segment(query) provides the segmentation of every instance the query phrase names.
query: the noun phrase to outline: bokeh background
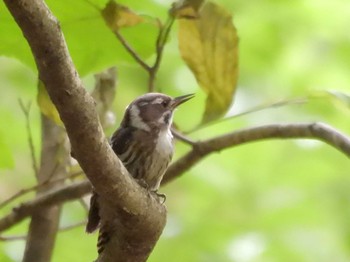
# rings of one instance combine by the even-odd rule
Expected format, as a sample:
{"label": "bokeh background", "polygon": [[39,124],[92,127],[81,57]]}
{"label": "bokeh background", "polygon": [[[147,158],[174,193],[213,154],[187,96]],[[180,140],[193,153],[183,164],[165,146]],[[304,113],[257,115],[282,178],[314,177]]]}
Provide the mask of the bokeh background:
{"label": "bokeh background", "polygon": [[[160,190],[167,195],[168,221],[166,228],[149,261],[172,261],[297,262],[350,262],[350,163],[347,157],[323,143],[306,140],[271,140],[237,147],[209,156],[178,179]],[[233,14],[240,41],[239,82],[234,104],[228,114],[236,114],[261,105],[268,105],[275,102],[305,99],[306,103],[298,104],[293,103],[252,113],[204,128],[189,134],[192,139],[203,139],[239,129],[271,123],[324,122],[350,135],[349,107],[350,65],[350,2],[346,0],[329,1],[325,0],[221,0],[216,2]],[[0,202],[22,189],[35,184],[24,117],[17,100],[32,101],[30,119],[37,156],[40,148],[40,118],[36,98],[37,74],[26,42],[1,1],[0,9]],[[146,91],[147,75],[123,50],[114,36],[108,30],[92,3],[101,8],[106,4],[106,0],[86,1],[51,1],[47,2],[59,19],[75,63],[87,88],[92,90],[94,83],[93,74],[115,64],[118,68],[118,87],[114,110],[119,123],[125,107],[133,98]],[[200,120],[206,97],[199,88],[194,77],[180,58],[177,42],[177,29],[175,24],[168,43],[157,79],[157,87],[163,92],[174,95],[196,92],[196,98],[176,112],[175,121],[184,131],[193,129]],[[82,226],[59,234],[52,261],[92,261],[96,256],[96,235],[86,235]],[[171,1],[125,1],[120,2],[141,13],[165,20]],[[129,40],[140,53],[152,61],[154,33],[148,28],[136,28],[137,38]],[[25,241],[0,241],[0,261],[20,261],[23,253]],[[86,212],[77,202],[64,205],[61,226],[67,226],[86,219]],[[26,234],[29,219],[2,234],[6,236]],[[188,146],[177,142],[175,159],[189,150]],[[0,208],[0,216],[7,214],[12,207]],[[34,196],[30,194],[19,199],[15,204]],[[112,128],[106,131],[107,135],[113,132]]]}

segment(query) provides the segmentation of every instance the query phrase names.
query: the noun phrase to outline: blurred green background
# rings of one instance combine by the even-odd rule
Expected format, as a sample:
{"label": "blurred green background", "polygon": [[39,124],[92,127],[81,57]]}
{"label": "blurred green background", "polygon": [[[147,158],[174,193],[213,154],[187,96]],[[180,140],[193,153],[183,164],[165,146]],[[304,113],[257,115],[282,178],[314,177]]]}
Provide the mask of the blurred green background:
{"label": "blurred green background", "polygon": [[[302,140],[256,142],[210,155],[180,178],[160,190],[167,195],[168,221],[166,228],[149,261],[174,261],[296,262],[341,262],[350,261],[350,164],[347,157],[321,142]],[[349,107],[350,65],[350,0],[265,0],[255,1],[221,0],[214,1],[233,13],[240,40],[240,78],[234,105],[229,114],[238,113],[258,105],[302,97],[308,97],[307,104],[291,105],[261,111],[208,127],[188,135],[193,139],[203,139],[238,129],[271,123],[324,122],[350,135]],[[35,184],[25,124],[25,118],[17,100],[32,101],[30,116],[37,156],[40,148],[40,123],[39,110],[36,104],[36,71],[27,44],[1,1],[0,6],[0,176],[0,202],[21,189]],[[87,88],[92,89],[94,82],[92,74],[114,64],[118,67],[118,90],[114,109],[119,123],[125,107],[132,99],[146,91],[147,75],[123,50],[114,36],[109,32],[96,8],[84,0],[68,1],[49,0],[48,4],[59,19],[75,63]],[[174,95],[196,92],[196,98],[176,111],[175,122],[184,130],[190,130],[201,120],[205,99],[194,78],[181,59],[177,48],[176,25],[167,44],[156,86],[163,92]],[[92,261],[96,256],[96,235],[86,235],[83,227],[58,234],[53,261]],[[128,31],[130,41],[142,55],[152,61],[153,43],[155,34],[153,27],[142,26]],[[125,1],[119,1],[144,14],[165,18],[171,1]],[[24,250],[24,241],[0,242],[0,261],[20,261]],[[61,221],[63,227],[86,219],[86,211],[76,202],[65,205]],[[28,219],[2,235],[7,236],[25,234],[28,224]],[[175,160],[188,150],[188,146],[177,143]],[[91,1],[101,8],[106,4],[106,0]],[[11,206],[0,210],[0,216],[7,214]],[[30,193],[16,202],[20,202],[34,196]]]}

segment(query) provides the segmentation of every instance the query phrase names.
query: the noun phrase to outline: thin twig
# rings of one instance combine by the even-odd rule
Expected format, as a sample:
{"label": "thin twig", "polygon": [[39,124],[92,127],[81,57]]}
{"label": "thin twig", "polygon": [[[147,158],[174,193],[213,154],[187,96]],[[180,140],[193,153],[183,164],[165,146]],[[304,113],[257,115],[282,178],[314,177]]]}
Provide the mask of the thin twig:
{"label": "thin twig", "polygon": [[19,104],[25,116],[26,122],[26,126],[28,138],[28,142],[30,150],[32,162],[32,166],[35,174],[38,179],[38,170],[37,162],[36,158],[34,145],[32,135],[29,116],[31,106],[31,102],[28,102],[27,106],[25,106],[22,100],[23,99],[19,99],[18,98]]}
{"label": "thin twig", "polygon": [[174,18],[173,16],[169,16],[164,26],[161,26],[159,32],[156,43],[156,58],[154,63],[149,72],[149,77],[148,86],[149,92],[154,92],[155,86],[155,80],[157,72],[158,72],[162,57],[164,48],[173,24],[174,22]]}
{"label": "thin twig", "polygon": [[[26,240],[27,238],[27,236],[25,235],[18,235],[16,236],[0,236],[0,241],[6,242],[13,241]],[[74,224],[59,228],[58,231],[60,232],[64,232],[69,231],[78,227],[84,226],[86,224],[86,220],[80,222],[78,222]]]}
{"label": "thin twig", "polygon": [[19,235],[17,236],[0,236],[0,241],[7,242],[13,241],[17,241],[21,240],[22,241],[27,239],[27,236],[25,235]]}
{"label": "thin twig", "polygon": [[164,26],[158,21],[159,27],[160,27],[156,42],[156,58],[154,64],[150,66],[142,59],[121,34],[118,29],[114,31],[116,36],[121,43],[127,51],[140,66],[146,70],[149,75],[148,84],[148,92],[154,92],[155,88],[155,81],[156,75],[159,69],[165,44],[167,40],[173,24],[175,19],[173,16],[169,16]]}
{"label": "thin twig", "polygon": [[0,219],[0,232],[5,230],[16,224],[39,210],[43,207],[62,204],[66,202],[75,200],[88,193],[91,192],[91,185],[89,181],[84,181],[68,185],[49,192],[43,194],[12,209],[10,213]]}
{"label": "thin twig", "polygon": [[71,178],[71,179],[83,174],[83,171],[80,171],[73,173],[65,177],[58,178],[54,180],[45,180],[45,181],[41,183],[28,188],[22,189],[7,199],[1,203],[0,204],[0,209],[7,205],[16,199],[24,195],[25,194],[43,187],[48,185],[66,180],[67,178]]}
{"label": "thin twig", "polygon": [[44,182],[49,181],[54,177],[55,177],[55,173],[57,169],[60,165],[59,161],[56,161],[54,166],[50,173],[50,175],[49,173],[47,177],[46,177]]}
{"label": "thin twig", "polygon": [[235,119],[239,117],[265,110],[269,109],[273,109],[284,106],[293,105],[301,105],[306,103],[310,101],[309,97],[298,97],[300,98],[295,98],[274,102],[267,104],[258,105],[248,109],[248,110],[226,117],[217,119],[206,123],[201,124],[186,132],[186,134],[190,134],[208,127],[211,126]]}
{"label": "thin twig", "polygon": [[169,16],[165,24],[160,30],[158,38],[156,43],[157,53],[157,57],[155,62],[153,66],[154,70],[158,68],[162,57],[162,53],[169,36],[175,18],[173,16]]}
{"label": "thin twig", "polygon": [[134,59],[137,63],[141,65],[147,72],[150,72],[151,68],[148,64],[143,61],[143,60],[130,45],[123,36],[122,36],[118,30],[115,30],[114,32],[116,36],[121,43],[128,52]]}
{"label": "thin twig", "polygon": [[195,142],[189,138],[187,137],[176,129],[175,128],[171,128],[171,131],[174,137],[179,140],[183,142],[192,146],[193,146],[197,143]]}

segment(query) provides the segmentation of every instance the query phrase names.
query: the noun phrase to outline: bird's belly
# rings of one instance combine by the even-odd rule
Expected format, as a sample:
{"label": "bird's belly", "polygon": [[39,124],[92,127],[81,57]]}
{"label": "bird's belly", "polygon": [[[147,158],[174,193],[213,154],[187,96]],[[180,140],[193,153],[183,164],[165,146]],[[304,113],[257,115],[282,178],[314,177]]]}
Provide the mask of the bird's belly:
{"label": "bird's belly", "polygon": [[149,187],[149,190],[155,191],[159,189],[160,183],[167,168],[170,162],[172,157],[172,153],[170,154],[159,154],[158,152],[154,152],[152,158],[151,156],[151,161],[150,168],[145,180]]}
{"label": "bird's belly", "polygon": [[160,183],[165,172],[171,160],[173,153],[173,146],[172,135],[170,130],[162,130],[159,134],[156,145],[156,147],[151,157],[150,171],[147,175],[146,181],[148,185],[150,190],[158,190]]}

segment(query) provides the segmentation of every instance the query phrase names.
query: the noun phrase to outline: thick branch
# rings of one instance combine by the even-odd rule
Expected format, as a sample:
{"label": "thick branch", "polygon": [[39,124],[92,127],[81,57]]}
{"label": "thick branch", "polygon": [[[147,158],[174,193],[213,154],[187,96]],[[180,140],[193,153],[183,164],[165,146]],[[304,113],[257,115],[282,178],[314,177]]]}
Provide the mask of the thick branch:
{"label": "thick branch", "polygon": [[[123,249],[123,245],[132,246],[143,251],[138,251],[134,261],[145,260],[151,251],[151,243],[155,244],[161,233],[165,224],[166,209],[156,199],[151,197],[133,180],[114,153],[108,143],[98,119],[93,99],[83,87],[69,54],[59,23],[42,0],[24,0],[20,1],[4,0],[13,17],[21,29],[30,46],[36,62],[40,79],[44,84],[52,101],[55,105],[65,126],[75,155],[77,160],[99,195],[115,210],[124,216],[118,220],[132,231],[119,236],[121,245],[112,251],[116,256],[134,256],[131,250]],[[147,242],[147,249],[143,249],[142,242]],[[146,230],[149,234],[143,234]]]}
{"label": "thick branch", "polygon": [[[93,99],[83,87],[68,52],[59,24],[42,1],[38,0],[32,1],[28,0],[20,1],[15,1],[5,0],[5,2],[23,31],[24,35],[30,45],[35,58],[41,79],[44,83],[52,100],[56,106],[65,125],[76,157],[85,173],[92,182],[98,193],[107,198],[112,194],[115,194],[116,199],[120,199],[119,205],[126,206],[135,213],[139,213],[139,204],[137,199],[142,199],[144,195],[138,194],[139,190],[135,190],[134,181],[127,175],[127,171],[122,166],[108,144],[98,119]],[[135,198],[128,198],[124,197],[126,188],[138,196]],[[112,185],[120,185],[117,187]]]}
{"label": "thick branch", "polygon": [[[193,149],[184,156],[172,164],[169,168],[163,180],[163,185],[178,177],[191,168],[202,159],[209,154],[244,144],[250,142],[256,142],[268,139],[315,139],[325,142],[350,158],[350,139],[333,128],[327,125],[320,123],[313,123],[311,124],[297,124],[275,125],[268,125],[234,132],[218,137],[200,142],[196,142]],[[44,204],[49,205],[69,201],[82,196],[90,192],[91,190],[89,183],[84,181],[65,188],[60,189],[47,195],[43,195],[40,200],[35,200],[28,202],[22,205],[27,207],[24,215],[19,215],[14,211],[6,217],[0,220],[0,232],[8,228],[35,212],[36,208]]]}
{"label": "thick branch", "polygon": [[163,185],[178,177],[197,163],[210,153],[217,152],[227,148],[229,148],[251,142],[254,142],[269,139],[316,139],[324,142],[335,148],[350,158],[350,139],[332,127],[322,123],[309,123],[307,124],[275,124],[263,126],[237,131],[211,139],[196,143],[191,151],[170,166],[162,182]]}

